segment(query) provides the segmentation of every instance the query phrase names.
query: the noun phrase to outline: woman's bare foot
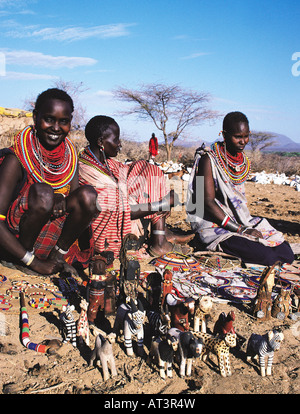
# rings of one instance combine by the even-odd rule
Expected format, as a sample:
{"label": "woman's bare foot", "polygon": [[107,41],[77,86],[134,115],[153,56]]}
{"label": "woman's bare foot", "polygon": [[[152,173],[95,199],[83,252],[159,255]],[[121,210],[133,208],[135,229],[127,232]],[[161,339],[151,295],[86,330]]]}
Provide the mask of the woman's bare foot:
{"label": "woman's bare foot", "polygon": [[195,234],[178,234],[174,233],[169,229],[166,226],[165,232],[167,241],[173,243],[184,244],[188,243],[194,238]]}
{"label": "woman's bare foot", "polygon": [[152,256],[161,256],[172,251],[173,246],[172,243],[167,242],[162,245],[155,244],[151,244],[149,248],[149,254]]}

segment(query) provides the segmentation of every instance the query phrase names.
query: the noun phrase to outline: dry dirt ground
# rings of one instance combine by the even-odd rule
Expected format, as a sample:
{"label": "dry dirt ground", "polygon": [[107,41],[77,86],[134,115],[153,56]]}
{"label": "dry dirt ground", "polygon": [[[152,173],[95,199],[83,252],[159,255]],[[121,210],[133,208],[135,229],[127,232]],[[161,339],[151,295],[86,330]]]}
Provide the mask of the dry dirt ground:
{"label": "dry dirt ground", "polygon": [[[196,360],[190,378],[179,378],[178,364],[174,363],[173,378],[165,380],[161,379],[156,367],[148,365],[145,358],[126,356],[122,343],[115,343],[113,347],[118,373],[117,377],[103,381],[101,368],[88,366],[90,355],[96,337],[90,335],[90,347],[84,346],[75,349],[70,343],[65,344],[53,355],[39,353],[24,347],[20,340],[20,304],[17,298],[10,301],[13,305],[9,310],[0,312],[0,394],[93,394],[112,395],[116,398],[130,394],[166,395],[189,396],[200,394],[300,394],[300,363],[299,359],[300,331],[292,320],[288,319],[282,322],[275,319],[262,323],[257,322],[250,314],[246,306],[242,307],[229,304],[214,304],[212,320],[208,322],[208,329],[211,330],[220,313],[234,310],[236,315],[235,328],[242,335],[248,339],[252,332],[263,333],[275,326],[282,326],[285,337],[282,347],[275,355],[272,376],[263,378],[259,374],[257,363],[247,363],[245,355],[245,346],[231,353],[232,377],[222,378],[218,372],[216,356],[212,355],[206,362]],[[293,188],[274,185],[264,185],[247,182],[246,189],[249,207],[252,214],[268,218],[272,224],[284,233],[287,240],[293,243],[300,243],[299,210],[300,193]],[[46,339],[61,338],[59,319],[59,311],[51,307],[47,309],[34,309],[27,305],[31,341],[38,343]],[[0,266],[0,273],[9,279],[0,286],[1,295],[11,286],[11,281],[25,279],[32,283],[50,282],[50,278],[42,278],[25,276],[19,271]],[[189,226],[183,213],[173,212],[168,219],[168,226],[187,231]],[[154,270],[147,260],[141,262],[141,270]],[[149,339],[146,339],[145,354],[148,354]],[[75,319],[80,315],[75,311]],[[109,317],[110,322],[113,323],[113,317]]]}

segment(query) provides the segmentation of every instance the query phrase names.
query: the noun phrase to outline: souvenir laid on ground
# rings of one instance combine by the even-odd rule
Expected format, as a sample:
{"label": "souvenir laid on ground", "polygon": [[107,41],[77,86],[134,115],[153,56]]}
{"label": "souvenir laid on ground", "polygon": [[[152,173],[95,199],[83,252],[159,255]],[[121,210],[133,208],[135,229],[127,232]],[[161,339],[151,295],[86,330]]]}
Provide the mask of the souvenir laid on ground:
{"label": "souvenir laid on ground", "polygon": [[5,282],[7,281],[7,277],[3,275],[0,274],[0,286]]}
{"label": "souvenir laid on ground", "polygon": [[245,278],[245,282],[251,287],[253,287],[258,288],[260,279],[260,276],[252,276],[250,275]]}
{"label": "souvenir laid on ground", "polygon": [[235,285],[236,286],[228,286],[220,287],[219,293],[223,296],[227,297],[233,301],[236,302],[247,303],[251,303],[254,299],[255,298],[257,293],[257,289],[254,288]]}
{"label": "souvenir laid on ground", "polygon": [[221,270],[226,270],[233,269],[241,266],[241,260],[237,257],[226,254],[227,253],[219,252],[215,253],[206,251],[193,252],[193,256],[195,256],[199,262],[203,264],[206,267],[213,268]]}
{"label": "souvenir laid on ground", "polygon": [[280,276],[281,280],[285,280],[291,283],[294,287],[299,288],[300,288],[300,262],[299,260],[295,260],[292,264],[283,264],[283,265],[280,272]]}
{"label": "souvenir laid on ground", "polygon": [[218,276],[206,275],[208,276],[204,276],[201,281],[202,281],[203,284],[206,284],[211,287],[216,288],[222,287],[230,285],[231,281],[228,279],[224,277]]}
{"label": "souvenir laid on ground", "polygon": [[150,262],[153,266],[163,269],[167,266],[174,271],[179,271],[183,272],[188,271],[197,271],[197,269],[200,273],[203,268],[199,262],[199,261],[192,257],[178,253],[172,252],[163,255],[157,258],[152,259]]}
{"label": "souvenir laid on ground", "polygon": [[210,287],[203,285],[201,281],[202,277],[198,276],[200,280],[197,284],[197,277],[194,273],[188,272],[173,272],[172,282],[173,284],[173,290],[176,291],[177,296],[184,297],[190,297],[196,299],[204,295],[208,295],[212,294]]}

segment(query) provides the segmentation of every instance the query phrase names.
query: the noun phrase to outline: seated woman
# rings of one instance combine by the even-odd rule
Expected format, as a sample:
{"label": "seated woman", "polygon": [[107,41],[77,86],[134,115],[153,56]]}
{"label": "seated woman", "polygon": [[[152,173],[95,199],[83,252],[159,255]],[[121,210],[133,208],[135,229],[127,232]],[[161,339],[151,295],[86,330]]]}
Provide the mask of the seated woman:
{"label": "seated woman", "polygon": [[86,125],[85,134],[90,144],[79,153],[79,175],[81,184],[92,184],[98,193],[98,202],[102,211],[92,223],[95,243],[95,252],[100,253],[106,250],[114,252],[115,257],[118,257],[124,237],[130,233],[141,236],[145,233],[140,219],[150,219],[151,225],[150,254],[160,255],[172,250],[171,242],[186,243],[192,236],[176,236],[165,227],[165,219],[171,208],[177,201],[177,197],[172,190],[167,194],[166,182],[163,172],[156,166],[144,160],[136,161],[129,165],[124,164],[114,159],[117,155],[121,148],[119,125],[114,119],[106,116],[95,116]]}
{"label": "seated woman", "polygon": [[[210,149],[202,149],[197,150],[189,184],[187,213],[193,229],[199,236],[200,240],[208,250],[218,250],[241,258],[245,262],[271,266],[277,261],[291,263],[295,257],[288,243],[284,241],[283,235],[272,227],[266,219],[251,216],[248,209],[244,188],[244,184],[250,172],[250,163],[243,151],[249,140],[249,125],[247,117],[239,112],[231,112],[224,117],[222,134],[225,142],[214,142]],[[198,195],[201,191],[197,177],[204,177],[204,200]],[[196,209],[198,203],[204,201],[204,213],[202,217],[199,213],[202,209],[198,206],[198,215]]]}
{"label": "seated woman", "polygon": [[78,160],[75,148],[67,136],[70,130],[73,109],[73,102],[69,95],[61,90],[54,88],[45,91],[38,96],[33,113],[34,126],[29,126],[16,135],[12,147],[0,151],[0,257],[6,263],[27,266],[27,274],[30,270],[46,276],[69,268],[65,260],[69,249],[73,244],[88,228],[92,219],[99,213],[96,202],[97,194],[91,186],[79,186],[78,175]]}

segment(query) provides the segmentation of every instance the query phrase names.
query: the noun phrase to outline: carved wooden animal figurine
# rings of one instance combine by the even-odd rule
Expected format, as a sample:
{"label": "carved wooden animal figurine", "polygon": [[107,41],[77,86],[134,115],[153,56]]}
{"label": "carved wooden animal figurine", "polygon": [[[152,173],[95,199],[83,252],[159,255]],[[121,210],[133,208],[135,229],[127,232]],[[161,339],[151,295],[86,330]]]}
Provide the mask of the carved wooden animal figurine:
{"label": "carved wooden animal figurine", "polygon": [[72,305],[67,305],[62,308],[63,312],[60,315],[61,326],[62,334],[64,338],[63,343],[71,342],[71,343],[75,348],[76,346],[76,323],[73,316],[72,311],[76,308]]}
{"label": "carved wooden animal figurine", "polygon": [[152,339],[151,347],[149,353],[147,362],[150,363],[152,358],[156,358],[158,365],[161,378],[166,379],[166,370],[167,372],[167,377],[172,378],[172,366],[173,362],[174,352],[176,352],[178,348],[178,339],[168,333],[165,339],[158,337]]}
{"label": "carved wooden animal figurine", "polygon": [[166,302],[170,311],[171,315],[171,326],[177,328],[182,331],[188,331],[190,328],[189,319],[190,315],[194,313],[194,306],[195,302],[192,298],[188,298],[183,301],[178,299],[172,294],[167,294],[166,298]]}
{"label": "carved wooden animal figurine", "polygon": [[291,299],[290,292],[285,289],[281,289],[280,293],[276,296],[275,300],[274,300],[271,312],[272,317],[276,318],[280,320],[284,320],[291,312]]}
{"label": "carved wooden animal figurine", "polygon": [[[247,357],[247,361],[249,361],[253,358],[258,356],[260,366],[261,376],[271,375],[274,352],[279,349],[284,338],[283,333],[275,329],[270,331],[263,335],[259,335],[254,333],[250,336],[247,346],[247,352],[246,350]],[[267,365],[267,371],[265,365],[265,358],[269,359],[268,360]]]}
{"label": "carved wooden animal figurine", "polygon": [[93,351],[91,356],[89,365],[92,366],[96,358],[97,360],[97,365],[101,364],[103,372],[103,380],[105,381],[110,378],[108,366],[109,365],[111,372],[111,376],[113,377],[117,375],[117,371],[114,358],[113,352],[112,345],[115,341],[115,334],[111,333],[105,337],[100,334],[99,333],[97,337],[95,343],[95,347]]}
{"label": "carved wooden animal figurine", "polygon": [[129,303],[120,305],[117,311],[113,331],[116,333],[117,337],[122,329],[123,331],[126,351],[129,356],[133,356],[132,337],[135,334],[137,338],[137,345],[138,355],[142,356],[144,352],[143,346],[144,336],[144,327],[143,325],[145,321],[146,313],[140,300],[137,301],[138,307],[131,298]]}
{"label": "carved wooden animal figurine", "polygon": [[79,340],[82,344],[82,340],[84,340],[87,346],[89,346],[89,326],[87,316],[87,312],[89,304],[88,303],[85,299],[82,299],[80,303],[81,312],[79,318],[77,322],[77,335],[79,339]]}
{"label": "carved wooden animal figurine", "polygon": [[214,336],[218,335],[223,336],[227,334],[228,333],[236,333],[233,326],[233,322],[235,321],[235,314],[232,310],[226,315],[224,311],[220,314],[218,319],[214,326],[213,333]]}
{"label": "carved wooden animal figurine", "polygon": [[[194,321],[194,331],[197,332],[201,331],[202,332],[206,332],[206,327],[207,319],[209,316],[212,309],[213,304],[212,300],[210,296],[202,296],[200,299],[195,302]],[[200,322],[201,324],[201,330],[200,327]]]}
{"label": "carved wooden animal figurine", "polygon": [[180,362],[180,367],[179,371],[181,377],[190,376],[191,374],[193,360],[201,355],[203,348],[203,344],[202,340],[195,337],[192,332],[188,331],[181,331],[176,328],[172,328],[167,332],[172,336],[178,339],[178,350],[177,352],[179,356]]}
{"label": "carved wooden animal figurine", "polygon": [[195,333],[195,335],[203,340],[204,348],[203,352],[201,356],[202,360],[205,361],[209,355],[210,351],[211,352],[217,355],[220,372],[222,377],[230,376],[231,374],[230,358],[229,357],[230,348],[236,347],[236,334],[231,333],[227,333],[224,338],[220,337],[216,337],[210,334],[206,333]]}
{"label": "carved wooden animal figurine", "polygon": [[169,315],[167,314],[161,314],[157,312],[150,310],[146,310],[146,315],[149,323],[151,335],[151,337],[156,337],[161,336],[166,334],[168,330],[171,326],[171,320]]}
{"label": "carved wooden animal figurine", "polygon": [[280,262],[277,262],[273,265],[265,268],[262,273],[260,279],[260,283],[257,291],[257,295],[254,301],[253,306],[253,315],[257,317],[259,321],[265,321],[271,319],[272,299],[271,294],[272,296],[272,291],[275,281],[275,276],[281,266]]}

